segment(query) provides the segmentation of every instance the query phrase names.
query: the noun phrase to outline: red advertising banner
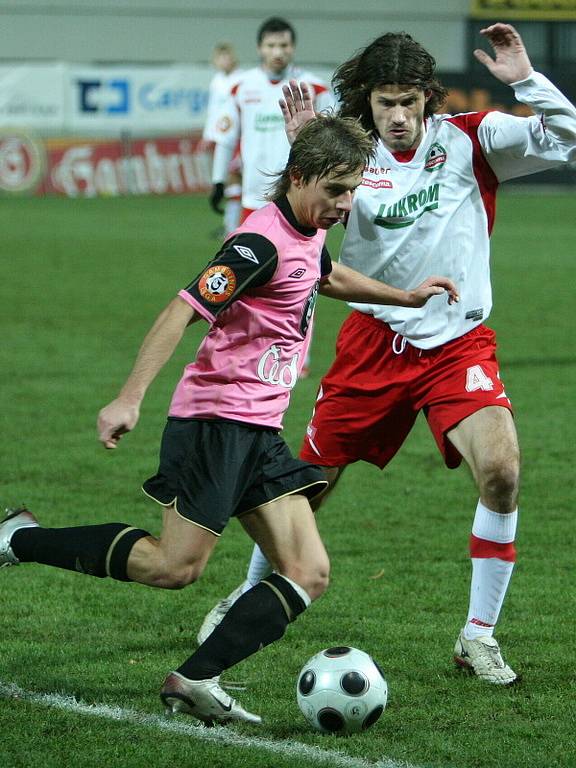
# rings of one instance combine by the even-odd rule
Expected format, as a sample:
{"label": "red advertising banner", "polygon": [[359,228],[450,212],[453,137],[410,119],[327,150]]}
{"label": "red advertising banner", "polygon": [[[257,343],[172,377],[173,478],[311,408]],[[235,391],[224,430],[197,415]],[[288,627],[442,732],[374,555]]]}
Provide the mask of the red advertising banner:
{"label": "red advertising banner", "polygon": [[4,193],[41,195],[56,194],[71,197],[84,197],[153,194],[188,194],[210,190],[210,156],[197,151],[199,136],[182,136],[132,140],[64,139],[40,139],[15,131],[0,136],[0,192]]}

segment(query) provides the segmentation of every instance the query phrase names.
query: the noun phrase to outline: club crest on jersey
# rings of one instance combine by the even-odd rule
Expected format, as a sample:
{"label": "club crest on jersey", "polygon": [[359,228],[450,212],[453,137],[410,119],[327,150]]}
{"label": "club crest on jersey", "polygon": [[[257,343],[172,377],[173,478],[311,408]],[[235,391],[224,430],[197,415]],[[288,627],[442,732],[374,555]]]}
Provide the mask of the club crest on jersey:
{"label": "club crest on jersey", "polygon": [[447,157],[445,148],[440,143],[433,143],[428,151],[425,161],[425,171],[432,172],[438,170],[446,163]]}
{"label": "club crest on jersey", "polygon": [[216,126],[217,130],[221,133],[225,133],[229,131],[232,127],[232,122],[229,117],[225,116],[218,121]]}
{"label": "club crest on jersey", "polygon": [[236,289],[237,281],[234,271],[229,267],[225,265],[216,265],[208,268],[201,276],[198,285],[199,292],[203,299],[211,303],[222,303],[228,300],[232,295]]}

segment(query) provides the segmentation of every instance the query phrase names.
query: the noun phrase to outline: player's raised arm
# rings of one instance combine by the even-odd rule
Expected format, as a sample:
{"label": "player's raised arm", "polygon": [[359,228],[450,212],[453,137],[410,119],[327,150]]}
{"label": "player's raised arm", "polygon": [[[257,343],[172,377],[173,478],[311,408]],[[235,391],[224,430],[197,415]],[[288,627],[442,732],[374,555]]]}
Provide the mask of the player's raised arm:
{"label": "player's raised arm", "polygon": [[108,449],[115,449],[122,436],[134,428],[139,418],[140,405],[148,388],[165,363],[170,358],[188,325],[199,317],[193,308],[182,299],[177,296],[161,313],[146,336],[138,354],[132,370],[117,397],[100,411],[97,424],[99,441]]}
{"label": "player's raised arm", "polygon": [[508,84],[524,80],[532,73],[533,69],[521,36],[511,24],[497,23],[483,29],[479,32],[488,40],[493,50],[494,58],[481,49],[475,49],[474,55],[491,73],[495,77],[503,83]]}
{"label": "player's raised arm", "polygon": [[316,115],[314,108],[312,93],[307,83],[303,82],[299,83],[295,80],[290,80],[288,85],[282,87],[284,98],[279,100],[279,104],[284,118],[286,132],[290,145],[294,141],[299,131],[309,120],[313,119]]}
{"label": "player's raised arm", "polygon": [[382,282],[369,278],[339,263],[334,263],[331,272],[320,286],[320,293],[329,297],[352,302],[404,306],[417,308],[423,306],[432,296],[448,293],[448,303],[458,302],[459,298],[456,286],[449,278],[436,276],[429,277],[419,286],[411,290],[399,289]]}

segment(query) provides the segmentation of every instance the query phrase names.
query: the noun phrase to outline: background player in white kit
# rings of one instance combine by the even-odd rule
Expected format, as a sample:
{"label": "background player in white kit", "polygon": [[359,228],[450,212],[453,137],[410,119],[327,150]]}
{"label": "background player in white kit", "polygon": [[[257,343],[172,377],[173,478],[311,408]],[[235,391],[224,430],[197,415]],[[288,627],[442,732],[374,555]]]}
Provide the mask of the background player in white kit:
{"label": "background player in white kit", "polygon": [[273,189],[273,202],[257,212],[227,240],[206,269],[170,302],[147,334],[131,372],[117,397],[99,413],[98,435],[105,448],[115,448],[122,436],[136,426],[145,392],[177,346],[189,324],[202,318],[211,325],[193,363],[187,366],[173,396],[161,446],[159,472],[144,483],[144,491],[164,507],[161,537],[119,522],[57,529],[41,528],[27,509],[12,510],[0,525],[0,566],[36,562],[89,575],[168,589],[182,588],[199,578],[230,516],[238,516],[247,533],[261,546],[278,570],[243,596],[208,640],[165,680],[160,696],[170,710],[187,712],[207,722],[237,720],[258,723],[261,718],[246,711],[219,686],[220,673],[279,638],[287,628],[327,587],[329,564],[308,500],[327,486],[322,469],[294,458],[278,433],[305,354],[317,292],[343,300],[381,301],[419,306],[428,301],[451,301],[457,298],[452,281],[431,277],[413,291],[398,290],[332,262],[324,246],[326,231],[350,211],[353,192],[358,185],[373,142],[357,121],[327,116],[312,121],[295,141],[287,166]]}
{"label": "background player in white kit", "polygon": [[[238,66],[237,56],[233,47],[230,43],[223,42],[215,45],[212,58],[213,67],[217,70],[209,85],[206,117],[201,140],[198,146],[198,151],[205,152],[213,152],[217,136],[217,125],[220,114],[229,96],[231,90],[237,81],[242,71]],[[241,169],[239,155],[229,163],[226,183],[223,190],[224,208],[219,212],[223,212],[223,234],[229,233],[238,226],[240,218],[241,202]]]}
{"label": "background player in white kit", "polygon": [[[536,116],[523,119],[496,112],[435,116],[447,93],[435,77],[435,62],[428,52],[405,33],[383,35],[338,69],[332,82],[341,104],[340,114],[358,117],[376,139],[376,161],[366,168],[348,221],[340,261],[368,275],[399,285],[418,280],[418,275],[429,270],[449,275],[461,288],[461,303],[442,307],[430,304],[418,310],[358,304],[339,334],[339,354],[321,384],[319,397],[300,456],[325,467],[332,487],[348,464],[361,459],[383,468],[397,452],[422,409],[448,468],[458,466],[464,457],[480,491],[470,541],[472,576],[468,617],[455,645],[454,661],[490,683],[505,685],[515,682],[517,675],[504,661],[493,634],[514,565],[519,477],[519,447],[510,404],[499,376],[494,333],[482,323],[490,313],[489,237],[494,219],[496,192],[499,182],[576,160],[576,109],[551,82],[532,68],[520,36],[510,24],[495,24],[481,31],[493,48],[495,59],[479,49],[473,53],[497,79],[511,86],[517,99],[532,108]],[[295,131],[313,112],[310,97],[302,99],[295,88],[284,109],[289,131]],[[246,585],[242,585],[208,614],[198,636],[204,637]],[[266,563],[256,548],[246,583],[266,572]]]}
{"label": "background player in white kit", "polygon": [[238,143],[243,169],[242,200],[243,213],[242,220],[251,212],[264,206],[267,202],[266,195],[272,175],[282,170],[286,164],[290,146],[286,136],[282,114],[278,104],[282,94],[282,88],[291,78],[307,82],[312,90],[314,105],[317,112],[333,105],[333,98],[327,85],[312,73],[301,70],[293,65],[296,40],[296,33],[291,24],[282,18],[272,17],[261,24],[257,34],[258,55],[261,61],[260,66],[245,71],[233,88],[217,122],[215,135],[216,147],[213,170],[213,190],[211,201],[213,207],[218,206],[221,200],[229,162]]}
{"label": "background player in white kit", "polygon": [[[230,162],[239,143],[242,172],[242,200],[241,223],[253,211],[264,206],[272,174],[279,172],[285,166],[290,146],[285,132],[282,114],[278,103],[282,95],[282,87],[295,78],[308,84],[311,90],[315,109],[319,112],[333,105],[333,97],[325,82],[310,72],[299,69],[293,63],[297,35],[291,24],[283,18],[271,17],[262,23],[257,32],[257,44],[261,65],[244,72],[234,87],[216,125],[216,145],[212,174],[213,188],[210,201],[214,210],[219,211]],[[307,377],[310,367],[309,352],[300,376]]]}

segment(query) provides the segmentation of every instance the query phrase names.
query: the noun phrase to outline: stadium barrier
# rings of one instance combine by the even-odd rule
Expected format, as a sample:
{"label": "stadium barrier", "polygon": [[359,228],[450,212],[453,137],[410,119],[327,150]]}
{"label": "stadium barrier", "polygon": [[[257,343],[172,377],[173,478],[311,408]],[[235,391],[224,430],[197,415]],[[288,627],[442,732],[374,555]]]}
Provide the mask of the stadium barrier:
{"label": "stadium barrier", "polygon": [[199,132],[183,136],[132,139],[129,135],[110,140],[62,138],[43,138],[15,131],[0,137],[0,192],[11,194],[48,195],[53,194],[75,197],[111,196],[143,194],[186,194],[209,191],[210,187],[210,155],[198,151]]}
{"label": "stadium barrier", "polygon": [[[210,156],[197,150],[200,134],[205,119],[209,84],[213,71],[206,66],[136,67],[83,67],[62,63],[24,65],[0,65],[0,194],[56,194],[74,197],[139,194],[186,194],[207,191],[210,187]],[[483,73],[442,73],[441,78],[451,91],[446,110],[452,113],[496,109],[518,115],[528,115],[530,110],[515,101],[511,90]],[[529,177],[528,182],[576,183],[576,170],[564,170]],[[548,73],[570,98],[574,98],[573,84],[560,74]]]}

